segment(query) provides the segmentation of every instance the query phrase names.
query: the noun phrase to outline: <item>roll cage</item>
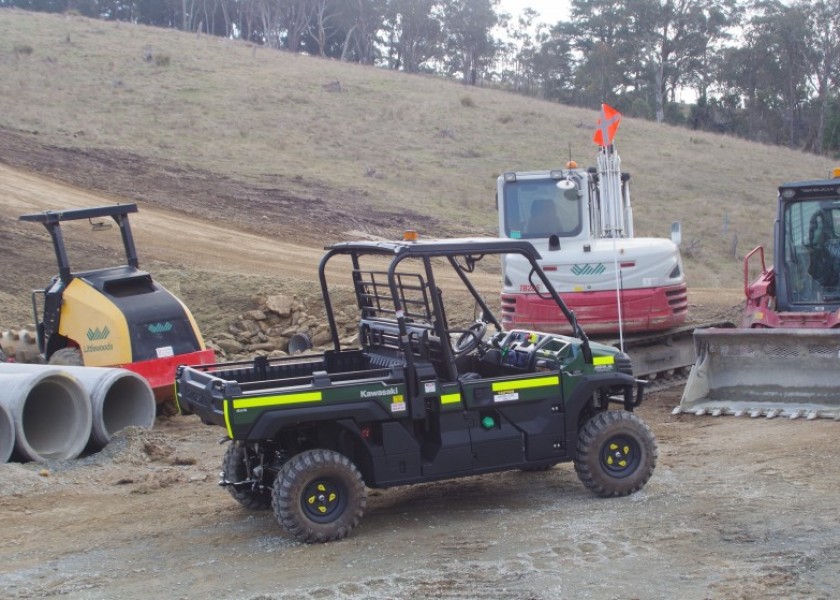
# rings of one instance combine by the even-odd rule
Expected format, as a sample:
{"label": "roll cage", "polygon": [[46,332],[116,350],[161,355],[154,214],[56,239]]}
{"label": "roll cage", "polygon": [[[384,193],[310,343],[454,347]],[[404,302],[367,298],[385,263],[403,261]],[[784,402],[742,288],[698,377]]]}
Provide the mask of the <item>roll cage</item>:
{"label": "roll cage", "polygon": [[[331,261],[338,256],[349,257],[352,264],[352,284],[360,314],[360,342],[363,348],[374,343],[389,343],[411,372],[415,355],[427,358],[431,352],[443,371],[440,375],[451,382],[457,378],[456,353],[449,341],[452,335],[474,336],[475,332],[461,328],[451,328],[447,320],[443,299],[434,274],[441,258],[452,268],[481,311],[480,320],[502,332],[503,328],[469,278],[476,264],[486,256],[517,254],[527,259],[532,269],[531,278],[538,277],[545,293],[554,300],[573,328],[574,336],[581,340],[584,357],[587,363],[593,362],[588,339],[570,311],[539,266],[540,255],[529,241],[497,238],[470,238],[464,239],[405,241],[362,241],[338,243],[327,247],[319,266],[319,279],[335,352],[342,351],[326,272]],[[407,259],[420,266],[410,273],[398,269]],[[367,268],[368,261],[378,263],[378,268]]]}

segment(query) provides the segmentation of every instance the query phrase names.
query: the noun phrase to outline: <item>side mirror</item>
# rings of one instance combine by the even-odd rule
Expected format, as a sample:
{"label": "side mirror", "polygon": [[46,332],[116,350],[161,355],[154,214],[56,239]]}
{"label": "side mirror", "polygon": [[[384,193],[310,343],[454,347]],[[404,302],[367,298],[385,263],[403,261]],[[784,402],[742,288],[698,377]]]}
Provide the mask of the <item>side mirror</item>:
{"label": "side mirror", "polygon": [[681,244],[681,223],[678,221],[676,221],[671,224],[671,233],[670,237],[672,242],[679,247]]}

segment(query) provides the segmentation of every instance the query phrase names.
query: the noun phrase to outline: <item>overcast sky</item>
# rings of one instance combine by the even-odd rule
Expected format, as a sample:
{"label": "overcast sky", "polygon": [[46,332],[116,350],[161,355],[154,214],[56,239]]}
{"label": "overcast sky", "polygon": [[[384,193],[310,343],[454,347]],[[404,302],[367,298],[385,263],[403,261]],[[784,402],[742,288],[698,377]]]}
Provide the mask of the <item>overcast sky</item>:
{"label": "overcast sky", "polygon": [[559,21],[568,19],[569,4],[569,0],[501,0],[499,5],[502,10],[511,14],[515,20],[526,7],[530,7],[540,13],[539,21],[553,24]]}

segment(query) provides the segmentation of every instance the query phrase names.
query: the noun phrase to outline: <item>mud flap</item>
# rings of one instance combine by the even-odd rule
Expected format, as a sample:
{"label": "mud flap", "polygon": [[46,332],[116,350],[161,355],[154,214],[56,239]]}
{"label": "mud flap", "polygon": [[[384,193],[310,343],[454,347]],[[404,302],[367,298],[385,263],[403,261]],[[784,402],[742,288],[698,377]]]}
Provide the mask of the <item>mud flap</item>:
{"label": "mud flap", "polygon": [[691,371],[679,406],[674,410],[674,414],[684,413],[720,415],[725,414],[773,417],[782,416],[791,418],[804,417],[811,419],[821,417],[840,419],[840,331],[812,329],[728,329],[711,328],[694,330],[694,338],[697,360]]}

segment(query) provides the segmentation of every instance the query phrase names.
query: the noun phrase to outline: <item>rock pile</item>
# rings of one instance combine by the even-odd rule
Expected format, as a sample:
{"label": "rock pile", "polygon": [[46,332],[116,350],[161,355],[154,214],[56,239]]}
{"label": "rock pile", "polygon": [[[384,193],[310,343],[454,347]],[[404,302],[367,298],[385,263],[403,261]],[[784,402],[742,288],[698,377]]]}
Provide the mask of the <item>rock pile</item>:
{"label": "rock pile", "polygon": [[[295,296],[280,294],[271,295],[259,294],[254,297],[256,307],[238,316],[228,327],[228,332],[215,335],[206,340],[208,347],[212,348],[225,360],[238,360],[260,355],[271,357],[285,356],[289,350],[289,342],[295,334],[308,335],[314,349],[322,349],[331,345],[331,337],[323,307],[312,302],[317,308],[309,308],[306,302]],[[336,320],[342,347],[355,344],[358,338],[358,308],[352,304],[342,308],[334,307]]]}
{"label": "rock pile", "polygon": [[[304,300],[295,295],[261,293],[254,296],[254,308],[237,316],[227,328],[226,332],[206,336],[206,345],[214,350],[220,360],[244,360],[260,354],[272,357],[286,356],[289,352],[289,342],[296,333],[308,337],[314,349],[325,349],[331,346],[331,336],[321,300]],[[8,358],[23,362],[39,362],[41,357],[37,349],[34,326],[0,332],[0,349]],[[344,307],[335,306],[336,320],[342,347],[353,346],[358,340],[358,308],[351,302]]]}
{"label": "rock pile", "polygon": [[0,362],[7,360],[12,360],[22,363],[36,363],[41,362],[41,356],[37,344],[37,338],[34,324],[23,327],[0,331]]}

